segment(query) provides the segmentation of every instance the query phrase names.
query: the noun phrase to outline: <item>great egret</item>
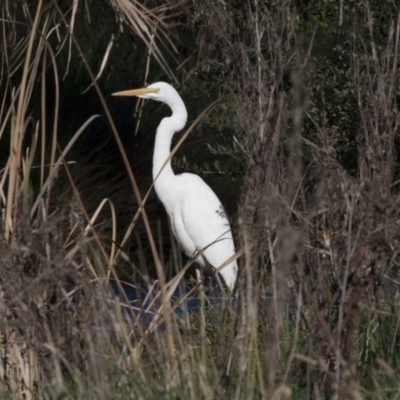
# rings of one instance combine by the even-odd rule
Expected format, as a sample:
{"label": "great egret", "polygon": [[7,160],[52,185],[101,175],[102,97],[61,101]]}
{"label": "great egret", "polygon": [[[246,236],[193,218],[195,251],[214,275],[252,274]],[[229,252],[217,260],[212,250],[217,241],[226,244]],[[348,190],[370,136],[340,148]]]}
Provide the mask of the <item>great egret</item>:
{"label": "great egret", "polygon": [[[215,270],[235,254],[235,249],[229,222],[219,199],[209,186],[199,176],[189,173],[175,175],[172,169],[170,160],[162,170],[163,163],[168,159],[173,135],[183,129],[187,120],[187,111],[183,101],[175,89],[170,85],[164,82],[157,82],[145,88],[129,90],[113,94],[117,96],[133,96],[160,101],[168,105],[172,111],[172,115],[161,120],[157,130],[153,158],[153,175],[155,191],[163,204],[170,218],[174,235],[186,255],[192,258],[198,251],[200,254],[195,261],[203,268],[213,267]],[[230,291],[234,289],[238,271],[237,262],[233,261],[219,271]]]}

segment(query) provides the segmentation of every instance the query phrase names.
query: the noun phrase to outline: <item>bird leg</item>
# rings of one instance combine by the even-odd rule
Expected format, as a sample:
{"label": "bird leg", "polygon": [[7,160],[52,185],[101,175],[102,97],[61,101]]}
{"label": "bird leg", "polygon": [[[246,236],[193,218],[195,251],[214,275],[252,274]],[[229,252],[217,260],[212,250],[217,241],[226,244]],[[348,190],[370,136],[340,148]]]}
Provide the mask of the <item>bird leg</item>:
{"label": "bird leg", "polygon": [[201,272],[199,268],[196,268],[196,275],[199,287],[200,293],[199,291],[200,306],[201,326],[201,336],[205,335],[205,331],[206,325],[204,312],[205,308],[205,304],[206,298],[202,281],[203,281],[202,270]]}

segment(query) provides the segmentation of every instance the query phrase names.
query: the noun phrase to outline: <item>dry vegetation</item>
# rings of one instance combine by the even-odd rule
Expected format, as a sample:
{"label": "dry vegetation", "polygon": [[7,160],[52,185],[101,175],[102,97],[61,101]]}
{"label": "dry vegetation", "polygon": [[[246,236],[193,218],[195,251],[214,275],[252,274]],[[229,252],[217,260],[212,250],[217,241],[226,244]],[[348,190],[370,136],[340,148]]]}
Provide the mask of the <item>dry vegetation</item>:
{"label": "dry vegetation", "polygon": [[[341,124],[327,117],[334,98],[324,98],[316,110],[313,49],[316,30],[306,39],[299,34],[296,4],[289,0],[274,2],[253,1],[239,18],[218,0],[200,2],[178,1],[151,10],[132,2],[109,0],[110,10],[116,11],[120,27],[139,37],[150,50],[145,78],[154,62],[173,80],[182,71],[165,58],[166,48],[174,51],[174,32],[189,13],[187,27],[195,30],[196,54],[198,72],[223,74],[217,85],[241,145],[236,149],[247,161],[237,220],[237,247],[242,250],[236,307],[207,307],[202,316],[208,324],[203,332],[198,314],[183,323],[174,316],[169,300],[184,273],[165,283],[163,267],[146,211],[147,195],[142,197],[97,81],[110,61],[108,49],[96,79],[73,31],[81,2],[42,1],[3,1],[1,5],[0,193],[2,217],[0,236],[0,324],[1,340],[0,389],[2,398],[24,399],[193,398],[269,398],[355,398],[400,399],[399,310],[396,279],[399,260],[398,131],[398,61],[400,17],[388,22],[384,44],[376,42],[375,16],[368,1],[358,3],[363,35],[357,30],[346,73],[349,98],[354,98],[352,113],[357,116],[351,168],[340,158]],[[62,150],[59,146],[59,94],[62,78],[58,58],[62,51],[77,56],[88,72],[118,146],[138,207],[130,225],[120,233],[115,205],[105,198],[89,215],[71,174],[71,148],[96,117],[91,115]],[[157,317],[147,324],[131,309],[127,320],[106,293],[107,279],[116,278],[115,267],[128,259],[124,246],[141,219],[160,284]],[[62,173],[69,186],[68,204],[59,206],[57,186]],[[97,228],[107,206],[110,210],[110,229],[99,232]],[[336,7],[339,26],[343,19],[343,1]],[[185,71],[185,80],[190,81],[193,71]],[[49,89],[55,101],[48,105]]]}

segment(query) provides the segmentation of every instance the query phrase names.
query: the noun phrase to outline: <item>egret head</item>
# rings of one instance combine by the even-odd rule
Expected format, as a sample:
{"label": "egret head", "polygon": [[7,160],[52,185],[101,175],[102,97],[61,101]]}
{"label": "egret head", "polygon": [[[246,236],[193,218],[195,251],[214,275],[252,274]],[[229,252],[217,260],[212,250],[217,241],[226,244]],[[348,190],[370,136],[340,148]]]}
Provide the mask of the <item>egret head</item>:
{"label": "egret head", "polygon": [[187,117],[187,112],[183,101],[175,89],[167,83],[163,82],[158,82],[150,85],[145,88],[136,89],[119,92],[112,94],[115,96],[134,96],[146,99],[150,99],[162,102],[169,106],[172,111],[172,115],[169,119],[173,118],[173,123],[169,122],[167,126],[165,126],[166,122],[166,118],[160,123],[159,128],[167,128],[172,133],[182,130],[186,123]]}
{"label": "egret head", "polygon": [[135,89],[118,92],[112,94],[115,96],[134,96],[146,99],[151,99],[163,102],[167,104],[171,107],[176,100],[181,98],[173,87],[167,83],[163,82],[158,82],[150,85],[145,88]]}

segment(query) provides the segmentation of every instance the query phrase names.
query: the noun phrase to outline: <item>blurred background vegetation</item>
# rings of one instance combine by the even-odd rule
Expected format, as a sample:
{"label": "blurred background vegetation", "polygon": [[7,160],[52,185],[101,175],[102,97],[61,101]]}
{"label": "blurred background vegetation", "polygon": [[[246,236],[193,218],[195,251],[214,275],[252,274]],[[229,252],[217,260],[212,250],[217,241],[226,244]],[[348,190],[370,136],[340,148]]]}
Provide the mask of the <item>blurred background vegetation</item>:
{"label": "blurred background vegetation", "polygon": [[[218,101],[196,126],[173,159],[173,170],[198,173],[214,190],[230,215],[238,249],[243,249],[237,314],[212,315],[207,339],[173,333],[172,339],[157,336],[124,341],[134,362],[109,366],[124,374],[108,386],[98,378],[104,371],[96,370],[82,348],[96,348],[94,338],[76,333],[87,319],[93,327],[99,323],[95,315],[80,314],[75,320],[68,309],[58,318],[66,323],[60,331],[53,323],[36,329],[47,333],[39,338],[52,343],[44,357],[38,341],[28,342],[21,352],[34,349],[41,366],[30,376],[25,365],[15,375],[23,385],[11,384],[10,374],[0,368],[2,390],[24,398],[35,395],[54,399],[62,393],[69,398],[112,398],[114,384],[136,398],[214,398],[399,398],[399,318],[397,298],[399,239],[399,147],[398,126],[400,7],[395,1],[352,0],[284,1],[174,0],[5,0],[1,1],[0,137],[0,189],[2,213],[2,286],[17,278],[9,271],[18,270],[18,292],[36,278],[44,285],[45,300],[39,303],[33,289],[19,301],[19,293],[6,293],[4,307],[19,321],[30,320],[31,303],[53,313],[65,300],[59,288],[83,287],[89,276],[96,281],[115,268],[122,279],[133,280],[145,274],[155,277],[149,238],[141,217],[136,220],[139,204],[113,128],[113,120],[143,199],[152,183],[151,168],[155,132],[161,118],[170,112],[164,104],[111,97],[111,93],[164,80],[174,85],[187,105],[190,125],[207,106]],[[152,190],[144,208],[169,278],[176,274],[176,257],[164,209]],[[57,250],[61,284],[42,277],[49,259],[49,247]],[[102,351],[111,359],[121,357],[118,324]],[[105,197],[114,207],[104,209],[88,224]],[[97,292],[85,290],[79,304],[99,296]],[[62,151],[71,144],[76,132],[80,132],[68,153],[54,166]],[[68,352],[68,340],[78,349],[70,358],[60,361]],[[49,376],[55,391],[39,389]],[[188,343],[199,349],[199,353],[185,353]],[[101,395],[90,387],[87,380],[104,389]],[[145,350],[138,356],[135,345],[144,341]],[[62,369],[52,376],[51,361]],[[272,300],[266,303],[265,292],[272,293]],[[138,372],[131,386],[131,371]],[[4,349],[2,358],[13,358]],[[189,379],[183,372],[188,362]],[[121,249],[125,257],[113,256]],[[98,310],[98,303],[85,311]]]}
{"label": "blurred background vegetation", "polygon": [[[247,51],[250,62],[258,57],[252,43],[254,38],[252,12],[254,5],[241,2],[217,1],[194,2],[190,1],[147,1],[131,5],[131,10],[118,1],[78,1],[74,6],[67,0],[56,3],[66,18],[49,38],[56,51],[59,78],[60,105],[58,121],[61,148],[90,115],[101,115],[86,130],[72,150],[73,158],[79,161],[71,168],[87,209],[93,212],[103,197],[110,197],[119,210],[120,224],[128,223],[134,211],[135,198],[131,193],[119,152],[111,133],[101,104],[80,55],[68,37],[64,22],[73,23],[73,33],[87,63],[98,78],[97,82],[111,112],[142,192],[150,186],[152,152],[156,127],[168,110],[160,104],[146,103],[139,113],[135,106],[135,100],[122,100],[111,97],[111,93],[122,89],[138,87],[161,80],[173,83],[183,97],[189,112],[189,123],[193,121],[205,107],[216,100],[220,100],[212,112],[204,118],[180,149],[173,161],[176,172],[190,171],[200,174],[215,190],[234,220],[246,166],[252,151],[249,131],[253,130],[251,119],[243,119],[235,109],[241,100],[238,89],[241,66],[240,51]],[[362,52],[370,46],[365,2],[343,1],[339,5],[329,0],[314,2],[301,1],[293,5],[294,31],[287,50],[302,53],[308,57],[304,73],[304,108],[306,112],[302,134],[305,138],[316,139],[320,130],[327,130],[326,145],[334,151],[337,161],[351,174],[356,174],[358,166],[357,132],[360,124],[354,75],[355,61],[359,62],[361,84],[367,68]],[[369,11],[373,16],[373,42],[379,52],[386,44],[388,33],[396,18],[397,8],[392,2],[368,2]],[[53,125],[54,85],[53,72],[47,68],[47,126]],[[70,201],[71,188],[59,181],[60,199],[53,199],[55,207]],[[293,58],[288,64],[284,73],[282,90],[289,96],[291,88],[291,69],[295,62]],[[17,18],[25,18],[22,3],[5,2],[5,8]],[[146,28],[130,24],[132,11],[144,13],[148,19]],[[164,211],[152,193],[149,202],[156,218],[165,222]],[[29,27],[15,23],[12,27],[14,45],[24,36]],[[33,92],[31,114],[39,118],[40,91]],[[11,90],[14,81],[12,77],[8,82],[3,78],[3,89]],[[271,59],[267,45],[260,49],[267,62]],[[23,4],[32,12],[37,4],[34,0]],[[158,55],[154,57],[148,43],[152,41]],[[283,131],[281,146],[285,146],[285,135]],[[266,8],[275,3],[261,2]]]}

